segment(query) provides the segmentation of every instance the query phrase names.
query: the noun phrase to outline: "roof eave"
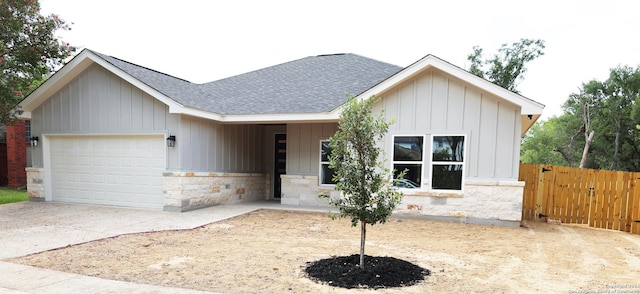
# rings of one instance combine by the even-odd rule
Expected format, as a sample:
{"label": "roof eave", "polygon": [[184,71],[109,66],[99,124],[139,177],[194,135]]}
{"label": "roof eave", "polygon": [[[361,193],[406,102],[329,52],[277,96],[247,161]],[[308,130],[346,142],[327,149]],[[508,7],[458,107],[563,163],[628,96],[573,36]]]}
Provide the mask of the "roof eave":
{"label": "roof eave", "polygon": [[442,70],[446,73],[508,101],[517,105],[521,106],[523,114],[542,114],[544,105],[521,95],[494,84],[484,79],[474,75],[463,69],[432,55],[428,55],[416,62],[384,81],[359,95],[360,98],[367,98],[373,95],[377,95],[399,84],[416,76],[422,72],[432,67]]}
{"label": "roof eave", "polygon": [[183,114],[202,118],[217,121],[222,123],[239,124],[243,123],[260,124],[272,124],[297,123],[337,122],[339,119],[339,114],[332,112],[306,113],[284,113],[262,114],[234,115],[223,115],[189,107],[184,107],[175,112],[170,110],[170,112]]}
{"label": "roof eave", "polygon": [[74,79],[92,64],[95,62],[88,57],[88,50],[84,50],[79,54],[77,55],[64,66],[20,102],[17,106],[23,111],[19,118],[31,119],[31,112],[44,102],[51,96],[60,90],[68,83]]}
{"label": "roof eave", "polygon": [[17,105],[22,109],[23,113],[19,117],[25,119],[31,119],[31,112],[60,90],[67,84],[77,77],[93,64],[97,64],[138,88],[169,106],[171,112],[180,112],[184,106],[134,77],[89,50],[85,49],[64,66],[22,101]]}
{"label": "roof eave", "polygon": [[[540,103],[516,93],[494,84],[485,79],[476,76],[461,68],[432,55],[428,55],[382,82],[357,96],[358,99],[365,99],[373,96],[380,95],[392,88],[418,75],[428,69],[433,67],[442,71],[463,81],[509,102],[520,107],[521,117],[522,117],[521,136],[523,136],[540,117],[545,106]],[[333,110],[334,113],[340,113],[342,106]]]}

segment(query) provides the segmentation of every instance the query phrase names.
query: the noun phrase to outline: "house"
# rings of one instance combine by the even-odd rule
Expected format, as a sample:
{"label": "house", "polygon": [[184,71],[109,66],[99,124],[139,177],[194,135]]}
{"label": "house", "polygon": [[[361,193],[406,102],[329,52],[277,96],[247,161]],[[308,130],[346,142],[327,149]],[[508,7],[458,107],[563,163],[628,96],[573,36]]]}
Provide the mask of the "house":
{"label": "house", "polygon": [[257,200],[276,200],[288,205],[327,205],[317,194],[336,194],[327,164],[328,139],[337,129],[340,110],[347,93],[364,99],[373,95],[382,98],[374,110],[396,120],[381,144],[386,150],[389,167],[409,170],[404,180],[398,183],[405,195],[400,212],[468,222],[520,224],[524,183],[518,181],[520,138],[541,115],[543,105],[493,84],[430,54],[405,68],[353,54],[340,54],[313,56],[204,84],[196,84],[90,50],[84,50],[22,101],[23,119],[31,120],[31,132],[38,145],[32,148],[32,167],[27,168],[29,198],[34,201],[55,201],[138,207],[171,211],[185,211],[208,206]]}

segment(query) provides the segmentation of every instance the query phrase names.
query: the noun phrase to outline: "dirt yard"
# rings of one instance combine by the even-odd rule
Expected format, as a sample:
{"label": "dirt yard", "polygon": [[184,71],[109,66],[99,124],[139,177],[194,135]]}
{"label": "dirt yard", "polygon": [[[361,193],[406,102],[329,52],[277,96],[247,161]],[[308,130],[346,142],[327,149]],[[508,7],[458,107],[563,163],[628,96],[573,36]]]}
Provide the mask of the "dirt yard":
{"label": "dirt yard", "polygon": [[[108,279],[230,293],[304,293],[311,292],[322,293],[367,292],[367,290],[348,290],[315,283],[304,276],[304,268],[307,262],[332,256],[350,255],[359,252],[359,228],[352,228],[348,219],[330,220],[326,214],[264,210],[258,211],[188,231],[168,231],[120,236],[9,260],[13,262]],[[640,236],[621,232],[592,229],[564,224],[529,223],[519,228],[511,228],[461,224],[402,218],[393,218],[385,224],[368,227],[366,254],[374,256],[390,256],[406,260],[428,269],[433,273],[421,283],[410,287],[378,290],[379,293],[518,293],[539,291],[545,293],[583,293],[602,290],[624,290],[628,293],[640,293]]]}

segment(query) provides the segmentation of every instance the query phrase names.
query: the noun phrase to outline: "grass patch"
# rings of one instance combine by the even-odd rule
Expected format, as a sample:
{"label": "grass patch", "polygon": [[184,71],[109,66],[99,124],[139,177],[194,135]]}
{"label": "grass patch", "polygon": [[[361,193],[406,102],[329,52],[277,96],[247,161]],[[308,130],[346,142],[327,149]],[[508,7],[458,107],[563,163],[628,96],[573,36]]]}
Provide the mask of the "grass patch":
{"label": "grass patch", "polygon": [[26,201],[28,200],[28,195],[26,190],[21,190],[5,188],[0,188],[0,204],[4,204],[11,203]]}

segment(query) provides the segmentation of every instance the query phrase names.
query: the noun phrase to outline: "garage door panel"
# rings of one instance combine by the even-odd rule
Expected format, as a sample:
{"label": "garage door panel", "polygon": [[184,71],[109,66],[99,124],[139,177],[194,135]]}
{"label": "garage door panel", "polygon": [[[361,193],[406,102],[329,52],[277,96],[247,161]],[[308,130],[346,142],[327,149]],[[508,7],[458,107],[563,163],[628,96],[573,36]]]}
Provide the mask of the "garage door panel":
{"label": "garage door panel", "polygon": [[53,196],[53,201],[79,202],[84,203],[152,208],[162,209],[162,176],[166,163],[163,136],[81,136],[77,137],[53,137],[50,141]]}

